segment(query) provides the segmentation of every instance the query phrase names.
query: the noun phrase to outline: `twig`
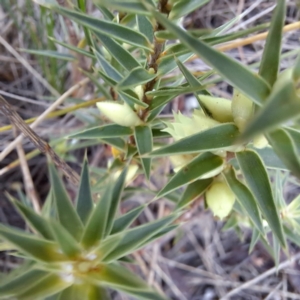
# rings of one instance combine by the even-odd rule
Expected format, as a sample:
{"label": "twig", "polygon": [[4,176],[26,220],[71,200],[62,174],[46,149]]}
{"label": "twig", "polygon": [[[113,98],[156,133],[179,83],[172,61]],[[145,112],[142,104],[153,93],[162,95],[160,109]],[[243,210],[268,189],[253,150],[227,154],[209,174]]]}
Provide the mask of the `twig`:
{"label": "twig", "polygon": [[[34,210],[38,213],[42,210],[41,209],[39,198],[36,192],[32,178],[30,172],[25,155],[23,148],[21,143],[18,143],[17,147],[16,147],[20,162],[21,169],[23,174],[23,179],[27,197],[30,199],[33,205]],[[17,131],[15,128],[15,132],[17,135]],[[1,97],[0,100],[1,102]]]}
{"label": "twig", "polygon": [[[85,78],[78,83],[73,86],[66,92],[62,95],[48,108],[34,121],[30,127],[33,129],[34,128],[44,120],[48,115],[51,112],[55,109],[70,95],[76,90],[84,85],[89,82],[89,78]],[[0,154],[0,161],[1,161],[16,147],[17,143],[21,142],[24,136],[20,135],[17,138],[9,144]]]}
{"label": "twig", "polygon": [[275,273],[288,266],[297,260],[300,259],[300,253],[298,253],[298,254],[285,261],[281,263],[276,267],[276,266],[270,269],[262,274],[251,280],[246,282],[238,287],[234,289],[228,293],[223,297],[220,300],[230,299],[230,297],[244,289],[248,288],[253,285],[267,277]]}
{"label": "twig", "polygon": [[64,173],[76,186],[79,182],[79,177],[77,173],[59,157],[49,145],[49,144],[39,137],[22,119],[6,100],[0,95],[0,111],[9,118],[11,122],[22,132],[24,136],[28,137],[35,146],[43,153],[49,155],[57,167],[61,168]]}

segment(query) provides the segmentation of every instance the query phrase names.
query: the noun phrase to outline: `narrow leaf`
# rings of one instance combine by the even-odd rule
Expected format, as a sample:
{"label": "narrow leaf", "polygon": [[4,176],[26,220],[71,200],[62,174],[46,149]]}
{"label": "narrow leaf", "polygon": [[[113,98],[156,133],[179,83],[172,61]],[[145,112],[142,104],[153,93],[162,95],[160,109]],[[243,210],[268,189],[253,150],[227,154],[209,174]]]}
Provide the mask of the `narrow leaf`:
{"label": "narrow leaf", "polygon": [[137,67],[137,68],[131,70],[131,71],[124,79],[119,82],[116,88],[120,90],[122,90],[135,87],[136,86],[144,84],[148,82],[156,77],[156,74],[152,74],[148,72],[145,68],[141,67]]}
{"label": "narrow leaf", "polygon": [[110,53],[114,59],[118,61],[119,64],[129,71],[130,71],[134,68],[139,67],[140,65],[136,59],[123,47],[118,43],[111,38],[106,35],[96,32],[95,34],[96,36]]}
{"label": "narrow leaf", "polygon": [[131,210],[115,220],[112,227],[111,234],[115,234],[120,232],[125,229],[132,224],[132,223],[139,215],[144,209],[145,207],[146,206],[142,205],[136,208]]}
{"label": "narrow leaf", "polygon": [[225,149],[233,145],[239,135],[239,131],[234,124],[229,123],[227,124],[223,124],[184,138],[172,144],[154,151],[149,154],[149,156],[164,156],[174,154],[179,154],[194,153],[202,151],[214,151],[218,149]]}
{"label": "narrow leaf", "polygon": [[50,274],[38,282],[35,283],[35,284],[19,295],[18,299],[22,300],[43,299],[48,296],[50,296],[57,293],[71,285],[73,283],[63,279],[58,275],[54,274]]}
{"label": "narrow leaf", "polygon": [[228,82],[251,98],[256,104],[261,105],[270,93],[270,89],[268,85],[261,77],[256,75],[241,64],[204,43],[185,32],[185,31],[174,24],[161,14],[153,10],[152,13],[156,19],[170,31],[175,34],[182,42],[209,65],[218,71],[221,75],[225,77]]}
{"label": "narrow leaf", "polygon": [[118,234],[124,234],[124,236],[116,248],[111,251],[108,255],[102,258],[102,262],[109,262],[125,256],[141,247],[144,241],[148,240],[149,238],[157,233],[174,220],[174,215],[170,215],[170,216],[136,227],[120,233]]}
{"label": "narrow leaf", "polygon": [[226,180],[231,189],[235,195],[237,200],[242,207],[243,207],[255,226],[262,236],[264,236],[265,235],[261,217],[254,197],[247,187],[242,182],[237,179],[234,170],[231,168],[223,172],[223,173]]}
{"label": "narrow leaf", "polygon": [[1,285],[0,286],[0,297],[5,296],[12,296],[22,292],[29,288],[37,282],[41,280],[49,274],[49,273],[45,271],[32,269],[24,273],[23,273],[7,282]]}
{"label": "narrow leaf", "polygon": [[80,179],[79,189],[76,201],[75,200],[76,205],[76,209],[77,213],[81,220],[83,224],[85,224],[94,206],[94,203],[92,198],[89,173],[88,164],[87,158],[85,157],[83,164],[81,175],[81,181]]}
{"label": "narrow leaf", "polygon": [[104,237],[108,219],[112,196],[112,188],[109,184],[104,193],[94,209],[88,221],[82,237],[82,245],[86,248],[90,248],[96,244]]}
{"label": "narrow leaf", "polygon": [[149,42],[145,36],[138,32],[116,23],[102,20],[98,18],[91,17],[83,13],[63,8],[62,6],[54,6],[53,10],[65,16],[95,32],[98,32],[117,39],[124,42],[147,50],[151,50],[151,46]]}
{"label": "narrow leaf", "polygon": [[190,204],[197,198],[201,196],[206,190],[209,187],[213,180],[212,178],[207,178],[209,179],[198,180],[188,185],[181,198],[177,205],[177,209],[180,209],[185,207]]}
{"label": "narrow leaf", "polygon": [[112,191],[111,203],[110,204],[108,217],[105,231],[107,236],[110,232],[111,232],[116,213],[120,203],[121,197],[125,184],[128,171],[128,167],[126,166],[122,171],[121,173],[114,184]]}
{"label": "narrow leaf", "polygon": [[272,231],[278,238],[282,247],[286,248],[286,244],[285,237],[283,231],[281,221],[277,209],[273,195],[268,175],[264,166],[261,160],[257,154],[253,151],[247,150],[248,151],[238,152],[236,155],[242,172],[251,191],[256,199],[257,203],[259,207],[270,227]]}
{"label": "narrow leaf", "polygon": [[173,6],[169,16],[170,19],[177,19],[183,16],[185,16],[199,8],[208,3],[211,0],[190,0],[188,1],[179,1],[175,2],[174,6]]}
{"label": "narrow leaf", "polygon": [[[141,156],[146,153],[148,153],[152,151],[153,141],[152,132],[149,126],[138,126],[136,127],[135,128],[134,134],[135,136],[135,140],[140,157]],[[144,172],[148,180],[150,178],[151,164],[151,158],[141,158],[141,161],[143,166]]]}
{"label": "narrow leaf", "polygon": [[89,139],[106,138],[115,137],[128,136],[132,134],[133,132],[131,128],[114,124],[108,124],[110,125],[99,126],[88,129],[68,136],[68,138],[76,138]]}
{"label": "narrow leaf", "polygon": [[59,245],[62,252],[67,256],[72,259],[78,256],[82,252],[80,247],[78,243],[70,233],[61,225],[53,220],[51,223],[51,227],[56,240]]}
{"label": "narrow leaf", "polygon": [[57,51],[49,50],[42,50],[24,49],[20,49],[20,51],[36,55],[44,56],[48,58],[53,58],[68,61],[72,61],[76,60],[76,57],[66,53],[61,53]]}
{"label": "narrow leaf", "polygon": [[79,239],[81,235],[83,227],[79,217],[75,210],[74,206],[72,204],[61,180],[52,162],[49,166],[51,185],[53,189],[53,196],[59,221],[76,239]]}
{"label": "narrow leaf", "polygon": [[278,129],[278,130],[270,132],[267,136],[275,152],[280,158],[283,162],[296,176],[300,177],[300,167],[299,152],[298,152],[295,144],[291,136],[288,132],[283,129]]}
{"label": "narrow leaf", "polygon": [[53,240],[53,236],[49,226],[49,223],[40,215],[30,208],[26,206],[19,201],[15,199],[9,195],[7,195],[9,199],[14,206],[23,217],[33,230],[39,233],[45,238],[49,240]]}
{"label": "narrow leaf", "polygon": [[218,174],[222,171],[223,165],[223,159],[219,156],[213,154],[209,152],[205,152],[207,153],[200,154],[189,163],[178,171],[170,180],[164,188],[157,194],[156,198],[159,198],[167,194],[188,183],[190,183],[198,179],[205,179],[209,177],[213,177],[214,172],[216,176]]}
{"label": "narrow leaf", "polygon": [[284,24],[285,14],[285,0],[278,0],[277,5],[273,14],[269,31],[264,49],[261,63],[259,73],[269,84],[271,87],[275,83],[279,69],[281,49],[282,33],[282,29]]}
{"label": "narrow leaf", "polygon": [[46,262],[53,261],[60,261],[64,257],[56,251],[56,247],[55,243],[45,240],[34,237],[31,235],[19,230],[0,225],[0,236],[8,242],[14,245],[17,249],[26,254],[34,258],[34,259],[41,260]]}

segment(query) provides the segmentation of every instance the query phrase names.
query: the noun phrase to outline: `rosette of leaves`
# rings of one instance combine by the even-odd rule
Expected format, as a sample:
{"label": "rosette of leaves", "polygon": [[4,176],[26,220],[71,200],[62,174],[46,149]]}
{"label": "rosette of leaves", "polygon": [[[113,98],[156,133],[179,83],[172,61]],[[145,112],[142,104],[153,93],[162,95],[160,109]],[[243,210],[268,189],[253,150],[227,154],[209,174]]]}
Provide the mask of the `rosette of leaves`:
{"label": "rosette of leaves", "polygon": [[125,267],[124,263],[133,262],[126,256],[173,228],[170,224],[174,219],[172,215],[134,228],[128,228],[141,212],[145,206],[140,206],[118,217],[116,214],[126,178],[127,168],[124,169],[116,181],[108,185],[101,197],[94,203],[90,188],[87,160],[85,161],[83,167],[77,199],[73,205],[54,166],[50,164],[51,191],[41,213],[37,213],[27,205],[9,196],[12,203],[25,220],[30,232],[26,232],[6,225],[0,225],[1,248],[11,252],[11,254],[24,259],[23,266],[13,271],[0,282],[0,299],[59,299],[63,300],[104,299],[109,299],[107,289],[114,289],[133,296],[139,299],[165,299],[163,295],[158,294],[139,277]]}
{"label": "rosette of leaves", "polygon": [[[108,0],[95,0],[94,2],[102,17],[94,18],[86,13],[85,1],[78,1],[78,5],[67,8],[59,6],[54,0],[34,0],[52,11],[72,20],[81,26],[87,45],[85,50],[57,41],[57,43],[77,53],[92,59],[92,72],[86,73],[97,86],[97,92],[107,99],[99,107],[103,116],[107,117],[112,123],[85,129],[81,132],[70,135],[72,139],[94,139],[111,145],[121,151],[123,161],[132,158],[140,163],[147,178],[149,178],[156,158],[176,156],[189,156],[180,169],[157,194],[157,198],[166,196],[186,186],[177,209],[186,208],[190,202],[210,189],[217,176],[223,180],[234,194],[236,199],[234,210],[238,213],[244,211],[261,238],[267,234],[263,222],[267,222],[270,229],[282,247],[286,248],[286,238],[270,181],[269,170],[290,170],[295,176],[300,176],[299,150],[300,146],[300,133],[297,121],[300,110],[299,87],[300,71],[300,56],[296,59],[293,67],[280,73],[281,45],[286,6],[285,1],[278,0],[270,24],[265,26],[269,31],[258,72],[251,66],[246,66],[217,50],[214,46],[243,37],[262,29],[257,27],[228,34],[224,34],[238,19],[234,19],[214,30],[185,30],[180,26],[181,18],[206,4],[210,0],[196,1],[132,0],[128,1]],[[199,104],[199,109],[205,117],[215,121],[215,126],[211,126],[174,141],[167,145],[162,138],[170,137],[170,132],[162,130],[166,127],[160,116],[161,110],[177,96],[194,92]],[[211,100],[207,101],[212,95],[207,88],[221,80],[228,82],[242,98],[235,96],[234,110],[230,108],[231,104]],[[212,70],[197,78],[184,63],[195,55],[202,59]],[[153,151],[155,144],[159,144],[160,148]],[[240,145],[239,152],[231,150]],[[180,74],[172,72],[179,68]],[[265,138],[270,146],[259,149],[267,144]],[[294,55],[294,51],[283,55]]]}

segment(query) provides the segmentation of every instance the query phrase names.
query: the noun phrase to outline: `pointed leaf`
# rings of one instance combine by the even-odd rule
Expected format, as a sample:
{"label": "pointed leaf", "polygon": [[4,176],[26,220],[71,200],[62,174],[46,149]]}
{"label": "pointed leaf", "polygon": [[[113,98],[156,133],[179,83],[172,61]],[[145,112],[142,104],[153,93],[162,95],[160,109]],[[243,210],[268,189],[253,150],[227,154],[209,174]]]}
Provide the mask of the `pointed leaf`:
{"label": "pointed leaf", "polygon": [[[152,132],[150,127],[148,126],[136,126],[135,129],[134,136],[135,134],[135,140],[140,157],[141,156],[146,153],[148,153],[152,151],[153,141]],[[149,180],[150,176],[151,166],[151,158],[141,158],[141,161],[143,166],[144,172],[148,180]]]}
{"label": "pointed leaf", "polygon": [[111,184],[109,184],[101,198],[101,199],[97,204],[89,218],[86,225],[83,235],[82,240],[82,244],[85,248],[89,248],[93,246],[99,242],[104,236],[107,225],[112,196],[112,189]]}
{"label": "pointed leaf", "polygon": [[20,51],[36,55],[44,56],[48,58],[53,58],[68,61],[73,61],[77,58],[72,55],[65,53],[61,53],[57,51],[49,50],[43,50],[25,49],[19,49]]}
{"label": "pointed leaf", "polygon": [[7,195],[9,199],[14,206],[23,217],[27,224],[29,224],[32,229],[37,232],[41,234],[45,239],[52,240],[53,236],[49,226],[49,223],[40,215],[30,208],[26,206],[16,199],[15,199],[9,195]]}
{"label": "pointed leaf", "polygon": [[277,5],[273,14],[270,28],[265,45],[261,63],[259,73],[269,84],[271,87],[275,83],[279,69],[281,49],[282,29],[284,24],[285,14],[285,0],[278,0]]}
{"label": "pointed leaf", "polygon": [[175,34],[178,38],[183,43],[208,64],[220,73],[228,82],[251,98],[256,104],[261,105],[270,93],[270,89],[268,85],[261,77],[256,75],[241,64],[204,43],[185,32],[185,31],[174,24],[161,14],[153,10],[152,13],[156,19],[170,31]]}
{"label": "pointed leaf", "polygon": [[99,126],[88,129],[68,136],[68,138],[73,138],[92,139],[103,138],[118,137],[131,135],[133,132],[131,128],[114,124],[108,124],[110,125]]}
{"label": "pointed leaf", "polygon": [[256,199],[257,203],[259,207],[270,227],[272,231],[278,238],[283,248],[287,247],[286,246],[285,236],[284,235],[281,222],[275,202],[272,191],[268,175],[264,166],[261,160],[257,154],[253,151],[247,150],[248,151],[238,152],[236,155],[242,172],[251,191]]}
{"label": "pointed leaf", "polygon": [[83,224],[85,224],[94,206],[94,203],[92,198],[89,173],[88,164],[87,158],[85,157],[83,164],[81,175],[81,181],[80,179],[79,189],[76,201],[75,200],[76,205],[76,209],[77,213],[81,220]]}
{"label": "pointed leaf", "polygon": [[140,33],[122,25],[113,22],[107,21],[102,20],[98,18],[91,17],[83,13],[63,8],[62,6],[54,6],[53,10],[63,15],[84,26],[92,31],[107,35],[107,36],[112,37],[124,42],[147,50],[151,50],[151,46],[149,42],[145,36]]}
{"label": "pointed leaf", "polygon": [[234,170],[231,168],[223,172],[225,178],[230,188],[233,192],[235,194],[236,198],[239,203],[244,209],[255,226],[262,236],[264,236],[265,235],[263,226],[261,216],[254,197],[247,187],[242,182],[237,179]]}
{"label": "pointed leaf", "polygon": [[172,144],[154,151],[148,155],[151,156],[164,156],[172,154],[181,154],[194,153],[202,151],[214,151],[218,149],[225,149],[233,145],[239,135],[239,130],[234,124],[229,123],[227,124],[223,124],[184,138]]}
{"label": "pointed leaf", "polygon": [[145,68],[141,67],[137,67],[137,68],[131,70],[131,72],[124,78],[120,81],[116,87],[118,90],[122,90],[135,87],[136,86],[144,84],[148,82],[156,77],[156,74],[152,74],[148,72]]}
{"label": "pointed leaf", "polygon": [[32,286],[32,285],[36,284],[36,282],[41,280],[49,274],[48,272],[40,270],[31,269],[31,270],[21,274],[18,276],[10,280],[5,283],[0,285],[0,297],[5,296],[12,296],[18,294],[16,293],[21,293]]}
{"label": "pointed leaf", "polygon": [[4,226],[0,224],[0,236],[8,242],[13,245],[19,250],[23,253],[32,257],[35,259],[40,260],[47,262],[54,261],[58,261],[64,258],[63,256],[56,251],[56,247],[55,243],[45,240],[37,238],[33,236],[22,231]]}
{"label": "pointed leaf", "polygon": [[164,188],[157,194],[156,198],[159,198],[167,194],[188,183],[190,183],[198,179],[204,179],[212,177],[218,174],[222,171],[224,162],[222,158],[209,152],[200,154],[196,157],[189,163],[178,171],[170,180]]}
{"label": "pointed leaf", "polygon": [[300,115],[300,98],[297,92],[296,82],[294,82],[292,77],[293,73],[293,69],[288,69],[283,72],[278,78],[276,82],[273,87],[272,93],[268,98],[265,105],[264,105],[247,125],[244,131],[241,136],[241,140],[246,140],[251,138],[258,134],[268,130],[269,131],[278,127],[284,122],[296,118]]}
{"label": "pointed leaf", "polygon": [[111,38],[106,35],[96,32],[95,34],[96,36],[101,42],[109,52],[115,60],[117,60],[119,64],[129,71],[130,71],[134,68],[139,67],[140,65],[136,59],[123,47],[118,43]]}
{"label": "pointed leaf", "polygon": [[252,232],[251,240],[249,248],[249,252],[250,254],[253,250],[255,246],[259,240],[260,236],[260,232],[255,228],[254,229],[253,227]]}
{"label": "pointed leaf", "polygon": [[121,231],[125,229],[132,224],[132,223],[139,215],[144,209],[145,207],[146,206],[142,205],[136,208],[131,210],[115,220],[114,221],[113,226],[111,232],[111,234],[119,233]]}
{"label": "pointed leaf", "polygon": [[105,143],[110,145],[120,150],[121,151],[126,152],[127,150],[127,145],[124,140],[125,139],[119,138],[101,138],[101,140]]}
{"label": "pointed leaf", "polygon": [[37,282],[32,286],[18,296],[18,299],[22,300],[43,299],[48,296],[55,294],[71,285],[73,283],[62,279],[61,277],[55,274],[50,274],[38,282]]}
{"label": "pointed leaf", "polygon": [[81,235],[83,227],[79,217],[75,210],[74,206],[72,204],[61,180],[52,162],[49,166],[51,185],[53,188],[53,196],[59,221],[77,240]]}
{"label": "pointed leaf", "polygon": [[138,15],[136,15],[137,24],[140,32],[146,36],[148,40],[149,40],[152,44],[154,35],[153,33],[154,29],[152,24],[146,16]]}
{"label": "pointed leaf", "polygon": [[212,178],[207,178],[209,179],[198,180],[188,185],[181,198],[177,205],[177,209],[181,209],[187,206],[188,205],[197,198],[203,194],[210,185],[211,184],[213,180]]}
{"label": "pointed leaf", "polygon": [[56,240],[62,252],[67,256],[72,259],[78,256],[82,252],[80,247],[78,243],[70,233],[61,225],[53,220],[51,223],[51,227]]}
{"label": "pointed leaf", "polygon": [[[152,299],[158,300],[165,299],[158,294],[151,290],[149,286],[135,274],[130,272],[129,270],[118,264],[111,264],[107,265],[100,266],[101,272],[91,273],[88,278],[97,282],[102,283],[108,287],[119,290],[132,295],[137,296],[142,295],[142,296],[137,299]],[[146,297],[142,294],[147,295]]]}
{"label": "pointed leaf", "polygon": [[170,216],[148,223],[120,233],[118,234],[124,234],[124,236],[116,248],[111,251],[108,255],[102,258],[102,262],[109,262],[125,256],[141,247],[145,241],[157,233],[174,220],[174,215],[170,215]]}
{"label": "pointed leaf", "polygon": [[278,129],[278,130],[270,132],[267,136],[276,154],[280,157],[283,162],[296,176],[300,177],[300,166],[299,153],[293,140],[291,135],[286,130],[282,129]]}
{"label": "pointed leaf", "polygon": [[105,235],[108,235],[111,231],[115,217],[121,198],[122,193],[125,186],[126,179],[128,171],[128,167],[126,166],[122,171],[121,173],[114,184],[113,188],[112,189],[112,195],[107,222],[105,231]]}
{"label": "pointed leaf", "polygon": [[181,1],[177,1],[173,6],[169,16],[170,19],[177,19],[183,16],[187,16],[190,13],[201,7],[209,2],[211,0],[191,0],[187,1],[183,0]]}

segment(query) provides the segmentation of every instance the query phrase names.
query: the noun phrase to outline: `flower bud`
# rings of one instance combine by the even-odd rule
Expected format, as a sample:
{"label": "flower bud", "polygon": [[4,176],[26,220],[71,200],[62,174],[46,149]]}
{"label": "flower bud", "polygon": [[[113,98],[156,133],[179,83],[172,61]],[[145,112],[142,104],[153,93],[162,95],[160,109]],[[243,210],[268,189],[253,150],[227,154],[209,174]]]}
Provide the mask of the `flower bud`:
{"label": "flower bud", "polygon": [[206,195],[206,202],[208,207],[210,208],[214,215],[222,219],[227,216],[228,216],[232,209],[235,201],[235,196],[234,194],[225,182],[216,182],[212,184],[212,186],[207,190]]}
{"label": "flower bud", "polygon": [[102,113],[109,119],[115,123],[122,126],[126,126],[129,127],[141,125],[143,123],[137,115],[126,102],[122,104],[117,102],[108,101],[104,101],[106,102],[99,102],[98,101],[97,106]]}
{"label": "flower bud", "polygon": [[232,100],[232,104],[231,106],[233,119],[235,123],[241,132],[243,131],[247,123],[252,116],[254,107],[253,102],[247,97],[237,90],[235,88]]}
{"label": "flower bud", "polygon": [[261,149],[267,147],[269,143],[268,142],[268,141],[263,134],[261,134],[254,137],[253,142],[253,146],[258,149]]}
{"label": "flower bud", "polygon": [[232,122],[233,118],[231,110],[231,101],[227,99],[218,97],[214,97],[206,95],[200,95],[198,96],[200,100],[203,104],[204,104],[206,108],[210,113],[213,119],[222,123],[228,122]]}

